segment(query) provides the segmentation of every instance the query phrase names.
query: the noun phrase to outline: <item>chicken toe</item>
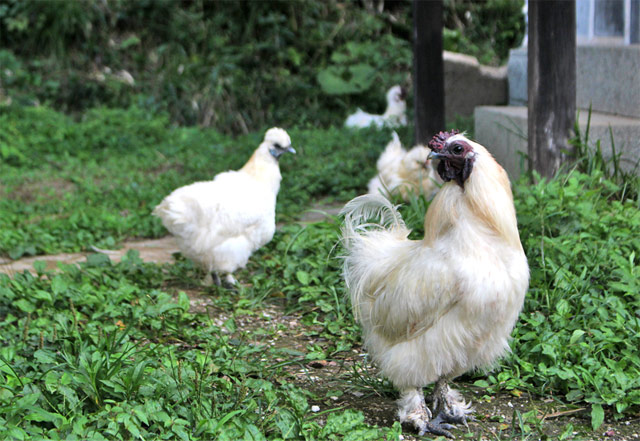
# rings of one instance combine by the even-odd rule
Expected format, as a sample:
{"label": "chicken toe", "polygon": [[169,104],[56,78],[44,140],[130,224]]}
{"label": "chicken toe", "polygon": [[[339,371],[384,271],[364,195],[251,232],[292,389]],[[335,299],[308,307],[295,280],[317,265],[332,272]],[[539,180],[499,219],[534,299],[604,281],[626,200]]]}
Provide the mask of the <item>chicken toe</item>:
{"label": "chicken toe", "polygon": [[445,425],[453,427],[452,424],[463,424],[467,427],[467,420],[472,418],[469,414],[472,412],[471,403],[466,403],[459,392],[449,387],[445,379],[440,379],[435,386],[433,394],[433,412],[437,415],[430,423],[441,426]]}
{"label": "chicken toe", "polygon": [[401,423],[407,423],[414,427],[418,432],[419,436],[423,436],[427,433],[440,436],[444,436],[450,438],[454,437],[448,430],[455,428],[445,422],[440,422],[436,425],[431,419],[432,415],[430,410],[425,403],[423,394],[421,388],[413,388],[403,391],[398,402],[398,415]]}

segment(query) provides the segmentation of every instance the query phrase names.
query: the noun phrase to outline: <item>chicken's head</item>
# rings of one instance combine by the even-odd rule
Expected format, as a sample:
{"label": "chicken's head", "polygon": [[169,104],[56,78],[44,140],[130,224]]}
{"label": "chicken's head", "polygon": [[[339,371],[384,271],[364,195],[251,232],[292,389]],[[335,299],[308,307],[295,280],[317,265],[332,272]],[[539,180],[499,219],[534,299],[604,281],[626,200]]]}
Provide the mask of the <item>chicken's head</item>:
{"label": "chicken's head", "polygon": [[292,153],[296,153],[295,149],[291,145],[291,140],[289,136],[286,131],[280,128],[274,127],[267,131],[265,135],[264,142],[268,144],[269,151],[273,157],[277,159],[284,153],[288,152]]}
{"label": "chicken's head", "polygon": [[395,85],[389,89],[386,96],[388,104],[397,104],[405,101],[406,93],[405,89],[398,85]]}
{"label": "chicken's head", "polygon": [[402,161],[402,163],[407,170],[413,172],[417,173],[422,171],[431,167],[431,161],[429,158],[430,151],[427,148],[421,145],[417,145],[407,152]]}
{"label": "chicken's head", "polygon": [[476,156],[471,142],[456,130],[449,132],[441,132],[433,137],[428,146],[432,151],[428,157],[432,159],[440,159],[437,169],[438,175],[446,182],[454,180],[462,187],[471,173]]}

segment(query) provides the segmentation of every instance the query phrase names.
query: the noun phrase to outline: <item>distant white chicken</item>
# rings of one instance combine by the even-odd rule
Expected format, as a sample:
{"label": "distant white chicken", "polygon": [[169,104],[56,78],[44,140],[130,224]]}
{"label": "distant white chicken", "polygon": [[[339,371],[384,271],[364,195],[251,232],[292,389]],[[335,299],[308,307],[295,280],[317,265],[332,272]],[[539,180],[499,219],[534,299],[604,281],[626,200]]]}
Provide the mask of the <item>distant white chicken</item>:
{"label": "distant white chicken", "polygon": [[361,128],[373,126],[380,128],[385,127],[393,127],[406,126],[407,122],[406,113],[405,90],[400,86],[396,85],[389,89],[386,95],[387,103],[387,107],[383,115],[375,115],[365,112],[358,108],[357,111],[348,117],[345,122],[345,127],[356,128]]}
{"label": "distant white chicken", "polygon": [[428,158],[430,151],[426,146],[418,145],[408,151],[403,148],[397,133],[393,131],[392,138],[377,161],[378,174],[368,182],[368,190],[369,194],[390,194],[399,193],[403,199],[407,200],[411,192],[424,194],[427,198],[431,196],[436,187],[437,178],[431,162]]}
{"label": "distant white chicken", "polygon": [[176,189],[154,209],[153,214],[161,218],[164,226],[176,237],[180,249],[185,256],[192,260],[206,272],[205,284],[220,283],[219,273],[226,273],[225,281],[230,284],[236,284],[232,272],[245,266],[252,253],[270,241],[275,233],[275,213],[276,197],[282,180],[278,160],[282,154],[288,152],[294,153],[289,135],[281,128],[271,128],[266,133],[263,141],[246,164],[239,170],[220,173],[212,181],[198,182]]}
{"label": "distant white chicken", "polygon": [[[451,437],[452,423],[464,423],[471,410],[458,393],[448,387],[448,381],[470,370],[489,366],[508,350],[508,340],[524,301],[529,279],[529,268],[520,240],[510,184],[507,174],[484,147],[456,133],[439,133],[429,144],[433,157],[440,159],[437,170],[444,183],[427,210],[424,222],[425,236],[420,240],[409,240],[409,231],[395,207],[382,195],[363,195],[349,202],[342,211],[346,215],[342,231],[345,248],[344,275],[355,317],[362,326],[365,347],[380,370],[400,392],[398,414],[400,421],[413,425],[422,437],[426,432]],[[434,382],[433,413],[425,404],[422,388]],[[380,218],[379,224],[373,223],[372,218]]]}

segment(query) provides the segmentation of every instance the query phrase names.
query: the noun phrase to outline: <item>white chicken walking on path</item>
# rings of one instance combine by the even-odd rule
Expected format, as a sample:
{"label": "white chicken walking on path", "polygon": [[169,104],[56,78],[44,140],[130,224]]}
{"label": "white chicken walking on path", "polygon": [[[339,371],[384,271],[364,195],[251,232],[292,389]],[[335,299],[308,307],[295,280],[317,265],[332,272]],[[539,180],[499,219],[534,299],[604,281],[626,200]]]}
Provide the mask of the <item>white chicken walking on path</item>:
{"label": "white chicken walking on path", "polygon": [[281,155],[287,152],[295,153],[289,135],[281,128],[271,128],[266,133],[264,139],[248,161],[240,170],[220,173],[211,181],[198,182],[176,189],[154,208],[153,214],[161,218],[163,224],[176,238],[182,254],[193,261],[206,272],[205,284],[215,283],[220,285],[219,273],[226,273],[225,279],[228,284],[236,284],[232,273],[246,265],[251,254],[271,240],[275,231],[275,211],[276,199],[282,179],[278,162]]}
{"label": "white chicken walking on path", "polygon": [[[344,276],[356,318],[362,326],[365,345],[372,359],[400,392],[398,415],[400,420],[414,426],[422,436],[426,432],[451,437],[452,423],[464,423],[471,410],[458,393],[447,386],[448,381],[470,370],[490,366],[508,350],[508,339],[522,307],[529,280],[529,269],[519,236],[512,194],[507,174],[484,147],[456,133],[441,133],[429,143],[432,158],[441,159],[436,170],[445,183],[432,201],[425,216],[425,237],[421,240],[408,240],[409,230],[394,206],[382,195],[365,195],[350,201],[344,208],[343,240],[347,251],[344,263]],[[425,404],[422,388],[435,382],[433,414]],[[380,218],[380,225],[371,224],[371,218]]]}
{"label": "white chicken walking on path", "polygon": [[407,126],[405,92],[401,86],[395,85],[389,89],[386,95],[387,107],[383,115],[370,114],[358,108],[356,112],[346,118],[345,127],[354,128],[365,128],[373,125],[377,128]]}
{"label": "white chicken walking on path", "polygon": [[426,146],[418,145],[408,151],[402,147],[398,134],[394,131],[392,135],[392,139],[387,145],[377,162],[377,175],[368,182],[368,193],[389,195],[399,193],[406,202],[411,192],[418,194],[422,193],[427,199],[432,195],[436,187],[436,175],[431,162],[428,158],[429,150]]}

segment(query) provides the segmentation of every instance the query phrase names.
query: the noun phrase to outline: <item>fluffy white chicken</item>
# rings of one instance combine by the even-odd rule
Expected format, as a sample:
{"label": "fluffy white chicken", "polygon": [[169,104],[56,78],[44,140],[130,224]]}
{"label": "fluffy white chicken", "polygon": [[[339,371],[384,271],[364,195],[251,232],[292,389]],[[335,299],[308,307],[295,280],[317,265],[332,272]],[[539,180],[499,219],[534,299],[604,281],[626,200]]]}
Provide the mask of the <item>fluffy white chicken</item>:
{"label": "fluffy white chicken", "polygon": [[356,112],[347,117],[345,124],[346,127],[355,128],[361,128],[373,126],[380,128],[385,127],[393,127],[406,126],[407,122],[406,113],[405,90],[400,86],[396,85],[389,89],[386,95],[387,107],[383,115],[378,115],[370,114],[358,108]]}
{"label": "fluffy white chicken", "polygon": [[436,180],[436,175],[428,156],[430,151],[425,147],[419,144],[408,151],[403,148],[397,133],[393,131],[392,138],[377,161],[377,175],[368,182],[368,194],[390,194],[399,193],[404,200],[408,200],[410,192],[422,193],[427,197],[431,196],[435,188]]}
{"label": "fluffy white chicken", "polygon": [[[355,316],[362,326],[365,346],[378,367],[400,392],[398,415],[401,422],[412,424],[422,436],[425,432],[451,437],[452,423],[466,423],[466,417],[471,411],[458,392],[449,388],[448,381],[470,370],[489,366],[508,349],[508,340],[523,303],[529,280],[528,264],[520,242],[513,199],[507,174],[484,147],[456,133],[439,133],[429,144],[432,158],[439,158],[438,173],[445,183],[433,200],[425,216],[425,237],[421,240],[408,240],[409,231],[395,207],[382,195],[363,195],[349,202],[344,208],[343,238],[347,252],[344,264],[344,275]],[[422,388],[435,382],[433,414],[425,404]],[[372,217],[381,219],[377,226],[370,224]]]}
{"label": "fluffy white chicken", "polygon": [[283,153],[289,152],[294,153],[289,135],[281,128],[271,128],[266,133],[264,139],[248,161],[240,170],[220,173],[211,181],[198,182],[176,189],[154,208],[153,214],[161,218],[164,226],[176,237],[181,252],[198,265],[206,272],[205,284],[211,284],[215,275],[215,284],[220,284],[219,273],[226,273],[225,279],[228,284],[235,284],[234,271],[245,266],[252,253],[270,241],[275,233],[275,204],[282,177],[280,172],[278,160]]}

